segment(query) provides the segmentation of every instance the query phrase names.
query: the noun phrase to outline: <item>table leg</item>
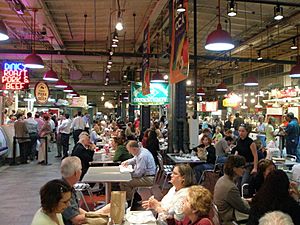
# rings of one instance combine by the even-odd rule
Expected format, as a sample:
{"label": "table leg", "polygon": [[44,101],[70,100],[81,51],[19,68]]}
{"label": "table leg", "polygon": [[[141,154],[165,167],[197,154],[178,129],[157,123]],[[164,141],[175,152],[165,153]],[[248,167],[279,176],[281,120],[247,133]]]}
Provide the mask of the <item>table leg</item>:
{"label": "table leg", "polygon": [[106,182],[105,185],[105,201],[107,205],[110,201],[111,197],[111,183],[110,182]]}

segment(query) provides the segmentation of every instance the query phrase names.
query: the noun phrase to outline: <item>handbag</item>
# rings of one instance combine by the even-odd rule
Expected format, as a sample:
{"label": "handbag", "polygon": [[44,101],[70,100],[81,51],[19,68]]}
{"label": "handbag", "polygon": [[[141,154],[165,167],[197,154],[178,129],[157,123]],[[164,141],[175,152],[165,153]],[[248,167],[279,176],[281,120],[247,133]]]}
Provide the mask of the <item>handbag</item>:
{"label": "handbag", "polygon": [[103,215],[99,213],[93,212],[87,212],[85,215],[85,221],[87,221],[83,224],[88,225],[107,225],[108,221],[108,217],[107,215]]}
{"label": "handbag", "polygon": [[206,161],[207,159],[207,152],[206,148],[198,148],[197,151],[197,155],[200,160]]}

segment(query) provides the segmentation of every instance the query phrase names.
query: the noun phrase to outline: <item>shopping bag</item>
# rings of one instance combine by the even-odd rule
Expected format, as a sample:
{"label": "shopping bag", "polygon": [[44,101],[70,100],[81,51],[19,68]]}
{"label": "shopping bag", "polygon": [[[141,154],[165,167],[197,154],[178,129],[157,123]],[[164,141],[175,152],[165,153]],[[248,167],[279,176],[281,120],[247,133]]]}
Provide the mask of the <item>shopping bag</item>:
{"label": "shopping bag", "polygon": [[123,222],[125,211],[126,193],[125,191],[114,191],[112,192],[111,193],[111,202],[110,215],[113,223],[116,224],[122,224]]}

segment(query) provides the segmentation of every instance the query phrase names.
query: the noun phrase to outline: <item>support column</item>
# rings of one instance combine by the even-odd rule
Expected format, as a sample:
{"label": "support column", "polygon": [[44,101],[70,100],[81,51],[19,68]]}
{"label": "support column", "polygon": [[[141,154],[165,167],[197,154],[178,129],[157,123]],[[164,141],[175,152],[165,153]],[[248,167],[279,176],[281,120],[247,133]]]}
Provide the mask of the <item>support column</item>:
{"label": "support column", "polygon": [[121,116],[122,120],[126,122],[126,101],[122,100],[121,107]]}
{"label": "support column", "polygon": [[141,131],[143,132],[147,129],[150,128],[150,106],[141,106],[141,129],[142,127]]}

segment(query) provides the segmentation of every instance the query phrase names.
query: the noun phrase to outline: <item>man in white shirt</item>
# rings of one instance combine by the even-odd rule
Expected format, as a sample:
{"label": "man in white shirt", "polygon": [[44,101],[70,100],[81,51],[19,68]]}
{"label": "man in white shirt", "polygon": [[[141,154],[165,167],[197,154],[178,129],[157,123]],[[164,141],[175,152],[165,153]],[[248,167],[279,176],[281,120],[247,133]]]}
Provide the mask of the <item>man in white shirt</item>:
{"label": "man in white shirt", "polygon": [[84,131],[85,127],[85,123],[82,117],[82,115],[81,111],[78,111],[77,116],[77,117],[73,119],[71,126],[71,128],[73,131],[74,144],[76,144],[79,140],[79,136],[82,131]]}
{"label": "man in white shirt", "polygon": [[32,114],[33,113],[29,112],[27,114],[27,119],[24,120],[31,140],[29,148],[30,148],[29,156],[32,161],[35,157],[37,152],[36,150],[36,147],[38,135],[38,122],[33,119]]}
{"label": "man in white shirt", "polygon": [[71,122],[69,118],[69,114],[64,114],[64,118],[61,124],[58,128],[58,132],[60,133],[61,137],[61,141],[63,149],[63,158],[67,157],[68,156],[69,144],[69,139],[71,127]]}

